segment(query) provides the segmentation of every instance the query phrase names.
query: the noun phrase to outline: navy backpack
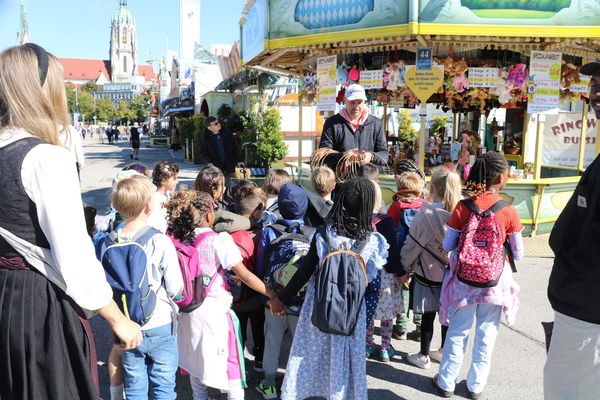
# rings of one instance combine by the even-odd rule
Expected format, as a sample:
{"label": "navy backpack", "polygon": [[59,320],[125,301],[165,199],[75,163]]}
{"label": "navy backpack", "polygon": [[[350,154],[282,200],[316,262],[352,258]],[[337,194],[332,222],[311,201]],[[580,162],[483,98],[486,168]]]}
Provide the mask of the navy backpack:
{"label": "navy backpack", "polygon": [[117,232],[106,235],[99,244],[100,259],[105,271],[107,280],[113,291],[113,298],[123,313],[130,319],[138,324],[143,325],[149,321],[155,309],[157,298],[156,294],[148,282],[147,264],[148,258],[143,246],[156,234],[161,232],[149,226],[140,230],[130,242],[116,243]]}
{"label": "navy backpack", "polygon": [[328,253],[323,259],[315,274],[315,296],[311,320],[313,325],[325,333],[349,336],[354,333],[355,328],[368,283],[366,265],[360,253],[369,241],[370,236],[361,241],[356,240],[351,247],[343,243],[337,248],[332,245],[329,237],[324,229],[320,229],[319,233],[326,241],[328,245]]}

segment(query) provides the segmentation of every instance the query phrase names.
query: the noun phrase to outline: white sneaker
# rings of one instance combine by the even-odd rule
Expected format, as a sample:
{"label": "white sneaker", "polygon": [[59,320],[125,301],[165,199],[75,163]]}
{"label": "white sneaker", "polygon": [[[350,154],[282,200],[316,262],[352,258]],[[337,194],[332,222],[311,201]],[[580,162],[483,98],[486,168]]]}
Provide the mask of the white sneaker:
{"label": "white sneaker", "polygon": [[431,365],[430,357],[428,356],[423,355],[419,352],[420,353],[416,353],[408,355],[407,360],[409,363],[422,369],[430,369]]}
{"label": "white sneaker", "polygon": [[438,363],[440,363],[443,355],[443,348],[441,348],[439,349],[430,351],[429,354],[429,358],[432,360],[430,361],[435,361]]}

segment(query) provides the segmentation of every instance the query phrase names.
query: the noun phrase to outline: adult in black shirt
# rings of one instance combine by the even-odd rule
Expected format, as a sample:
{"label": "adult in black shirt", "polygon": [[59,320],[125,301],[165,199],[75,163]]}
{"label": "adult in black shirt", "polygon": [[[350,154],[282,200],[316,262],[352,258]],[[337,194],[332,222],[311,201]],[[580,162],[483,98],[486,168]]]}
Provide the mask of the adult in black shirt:
{"label": "adult in black shirt", "polygon": [[341,153],[357,150],[363,152],[363,160],[365,164],[369,162],[381,166],[386,166],[389,154],[382,121],[378,118],[370,115],[365,104],[366,96],[364,88],[356,83],[346,88],[345,97],[345,107],[337,114],[327,119],[324,125],[319,146],[321,148],[330,148]]}
{"label": "adult in black shirt", "polygon": [[231,177],[235,171],[235,167],[242,160],[240,146],[235,138],[231,133],[222,131],[221,125],[219,120],[213,116],[210,116],[205,119],[204,124],[206,128],[205,132],[200,139],[199,144],[199,159],[201,164],[206,164],[211,163],[222,171],[227,177]]}
{"label": "adult in black shirt", "polygon": [[[547,359],[544,370],[544,396],[545,400],[598,398],[599,392],[598,384],[600,375],[600,266],[597,236],[600,230],[600,157],[587,167],[574,193],[556,222],[551,234],[549,243],[556,256],[549,281],[548,296],[555,313],[553,330]],[[596,118],[600,118],[600,62],[591,62],[581,67],[580,73],[591,76],[589,99]]]}

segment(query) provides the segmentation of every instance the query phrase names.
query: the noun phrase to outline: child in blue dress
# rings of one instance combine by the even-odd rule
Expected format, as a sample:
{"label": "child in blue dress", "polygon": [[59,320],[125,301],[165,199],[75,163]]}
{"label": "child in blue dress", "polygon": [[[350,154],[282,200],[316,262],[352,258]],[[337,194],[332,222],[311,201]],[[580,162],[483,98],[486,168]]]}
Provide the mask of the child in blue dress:
{"label": "child in blue dress", "polygon": [[[309,285],[297,326],[282,388],[281,399],[302,399],[312,397],[322,397],[334,400],[367,399],[366,368],[364,346],[366,331],[366,308],[363,301],[353,335],[347,336],[324,333],[312,324],[311,320],[315,299],[315,280],[312,274],[330,249],[325,239],[318,231],[306,257],[303,267],[299,269],[279,298],[270,300],[271,312],[278,313],[282,311],[286,302],[308,281]],[[383,235],[372,231],[371,220],[375,199],[375,189],[371,181],[365,178],[352,178],[344,183],[335,204],[326,222],[327,235],[333,248],[343,244],[352,245],[357,240],[369,240],[360,253],[365,262],[368,281],[371,282],[387,261],[388,245]]]}

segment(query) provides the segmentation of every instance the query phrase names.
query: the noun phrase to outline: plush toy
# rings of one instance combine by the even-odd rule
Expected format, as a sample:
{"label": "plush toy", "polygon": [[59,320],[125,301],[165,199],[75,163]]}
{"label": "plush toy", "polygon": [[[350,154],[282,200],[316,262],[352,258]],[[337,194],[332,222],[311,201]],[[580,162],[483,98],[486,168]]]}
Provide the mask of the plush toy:
{"label": "plush toy", "polygon": [[561,89],[566,89],[570,88],[571,84],[576,83],[580,83],[581,81],[580,77],[579,68],[574,65],[563,60],[561,67],[561,82],[560,80]]}
{"label": "plush toy", "polygon": [[384,71],[384,87],[390,91],[395,91],[402,87],[406,86],[405,77],[404,79],[405,71],[405,65],[403,61],[399,60],[400,61],[388,62],[387,67]]}
{"label": "plush toy", "polygon": [[527,79],[527,69],[525,64],[517,64],[510,68],[508,75],[507,81],[512,84],[512,90],[521,90]]}
{"label": "plush toy", "polygon": [[358,82],[360,79],[360,72],[355,64],[348,73],[348,80],[352,82],[353,83]]}

